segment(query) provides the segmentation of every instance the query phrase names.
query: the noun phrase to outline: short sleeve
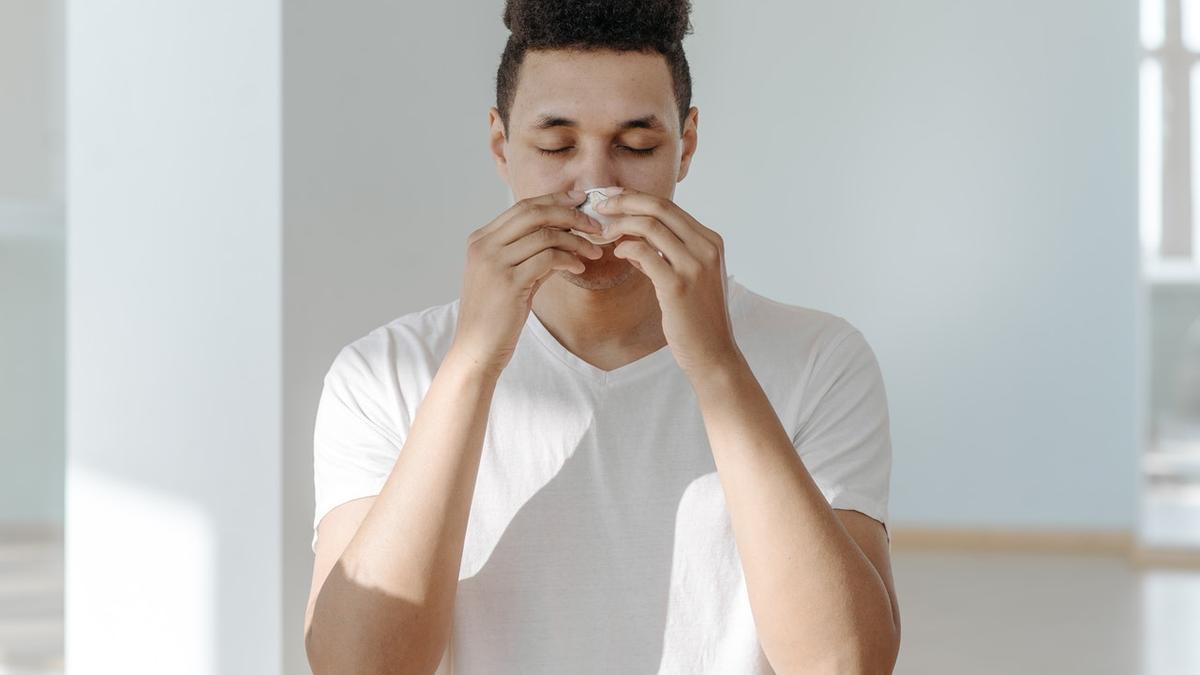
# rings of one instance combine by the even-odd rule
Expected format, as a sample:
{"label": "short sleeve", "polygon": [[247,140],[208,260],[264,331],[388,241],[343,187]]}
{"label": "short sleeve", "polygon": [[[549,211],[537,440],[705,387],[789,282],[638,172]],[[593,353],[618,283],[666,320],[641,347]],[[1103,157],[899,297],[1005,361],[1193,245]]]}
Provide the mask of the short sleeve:
{"label": "short sleeve", "polygon": [[403,441],[394,430],[389,428],[382,412],[388,404],[384,388],[360,352],[351,344],[341,349],[325,376],[315,418],[313,445],[315,502],[312,549],[316,551],[317,529],[321,519],[334,507],[355,499],[379,494],[399,454]]}
{"label": "short sleeve", "polygon": [[884,524],[886,531],[892,455],[888,406],[883,379],[875,354],[860,331],[852,328],[831,343],[824,356],[817,359],[803,395],[817,400],[811,413],[802,423],[792,441],[807,468],[833,509],[854,509]]}

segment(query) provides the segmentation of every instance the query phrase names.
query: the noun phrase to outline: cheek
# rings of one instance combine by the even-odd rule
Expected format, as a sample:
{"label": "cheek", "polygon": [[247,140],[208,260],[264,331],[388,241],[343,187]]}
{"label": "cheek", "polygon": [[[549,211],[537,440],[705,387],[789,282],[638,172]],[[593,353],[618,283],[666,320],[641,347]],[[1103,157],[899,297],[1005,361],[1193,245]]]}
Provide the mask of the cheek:
{"label": "cheek", "polygon": [[569,182],[565,181],[565,177],[562,171],[553,166],[548,166],[543,162],[535,160],[522,162],[519,164],[509,164],[509,178],[513,188],[519,195],[531,196],[538,196],[570,188]]}
{"label": "cheek", "polygon": [[636,178],[636,184],[647,186],[641,190],[661,195],[665,189],[668,193],[674,184],[680,168],[679,158],[671,154],[673,152],[662,147],[659,152],[648,158],[635,159],[627,161],[623,166],[622,174],[631,177],[630,183],[635,184],[632,179]]}

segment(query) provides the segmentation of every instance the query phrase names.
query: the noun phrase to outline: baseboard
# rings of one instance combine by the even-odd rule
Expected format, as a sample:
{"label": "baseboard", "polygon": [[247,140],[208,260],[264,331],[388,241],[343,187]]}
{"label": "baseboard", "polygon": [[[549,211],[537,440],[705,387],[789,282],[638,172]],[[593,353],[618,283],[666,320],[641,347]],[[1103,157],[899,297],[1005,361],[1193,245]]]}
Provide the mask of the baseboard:
{"label": "baseboard", "polygon": [[55,540],[62,540],[64,533],[64,528],[62,523],[51,521],[0,521],[0,542],[14,543],[14,542],[34,540],[38,541]]}
{"label": "baseboard", "polygon": [[[1141,567],[1172,567],[1200,569],[1200,548],[1139,547],[1133,534],[1126,531],[1076,531],[966,529],[895,527],[890,529],[892,551],[939,551],[1044,553],[1120,556]],[[52,522],[22,522],[0,521],[0,541],[13,542],[32,540],[61,539],[63,535],[63,524]]]}
{"label": "baseboard", "polygon": [[914,528],[901,527],[892,529],[892,550],[952,550],[965,551],[1070,553],[1079,554],[1128,556],[1136,548],[1132,533],[1125,531],[1071,531]]}
{"label": "baseboard", "polygon": [[891,530],[892,551],[933,551],[1043,553],[1111,556],[1122,557],[1139,567],[1200,569],[1200,548],[1182,548],[1139,545],[1133,533],[1126,531],[1076,531],[956,529],[896,527]]}
{"label": "baseboard", "polygon": [[1141,567],[1158,568],[1169,568],[1200,569],[1200,549],[1190,548],[1148,547],[1137,547],[1132,553],[1132,559],[1135,564]]}

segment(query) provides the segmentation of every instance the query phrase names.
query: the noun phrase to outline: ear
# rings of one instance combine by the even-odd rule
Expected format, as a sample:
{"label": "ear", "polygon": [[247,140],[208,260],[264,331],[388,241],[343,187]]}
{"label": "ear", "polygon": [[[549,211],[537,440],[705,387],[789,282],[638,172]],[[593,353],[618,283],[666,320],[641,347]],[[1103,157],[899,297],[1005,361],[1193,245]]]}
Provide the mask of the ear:
{"label": "ear", "polygon": [[493,106],[489,111],[489,141],[490,151],[496,164],[498,175],[508,184],[506,149],[507,140],[503,122],[497,108]]}
{"label": "ear", "polygon": [[682,134],[682,149],[680,161],[680,167],[677,182],[681,182],[687,174],[690,163],[696,149],[697,143],[698,108],[693,105],[689,110],[684,122],[684,126]]}

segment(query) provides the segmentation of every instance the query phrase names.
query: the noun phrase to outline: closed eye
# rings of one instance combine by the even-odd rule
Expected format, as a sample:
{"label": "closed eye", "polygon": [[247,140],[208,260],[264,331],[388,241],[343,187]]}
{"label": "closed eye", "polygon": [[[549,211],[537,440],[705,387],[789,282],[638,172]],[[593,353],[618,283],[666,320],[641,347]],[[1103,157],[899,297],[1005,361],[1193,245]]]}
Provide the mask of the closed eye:
{"label": "closed eye", "polygon": [[[617,146],[623,149],[639,155],[650,155],[656,150],[658,146],[656,146],[649,148],[634,148],[626,146]],[[539,152],[545,155],[554,155],[562,153],[572,149],[573,146],[567,146],[563,148],[551,149],[538,148]]]}

